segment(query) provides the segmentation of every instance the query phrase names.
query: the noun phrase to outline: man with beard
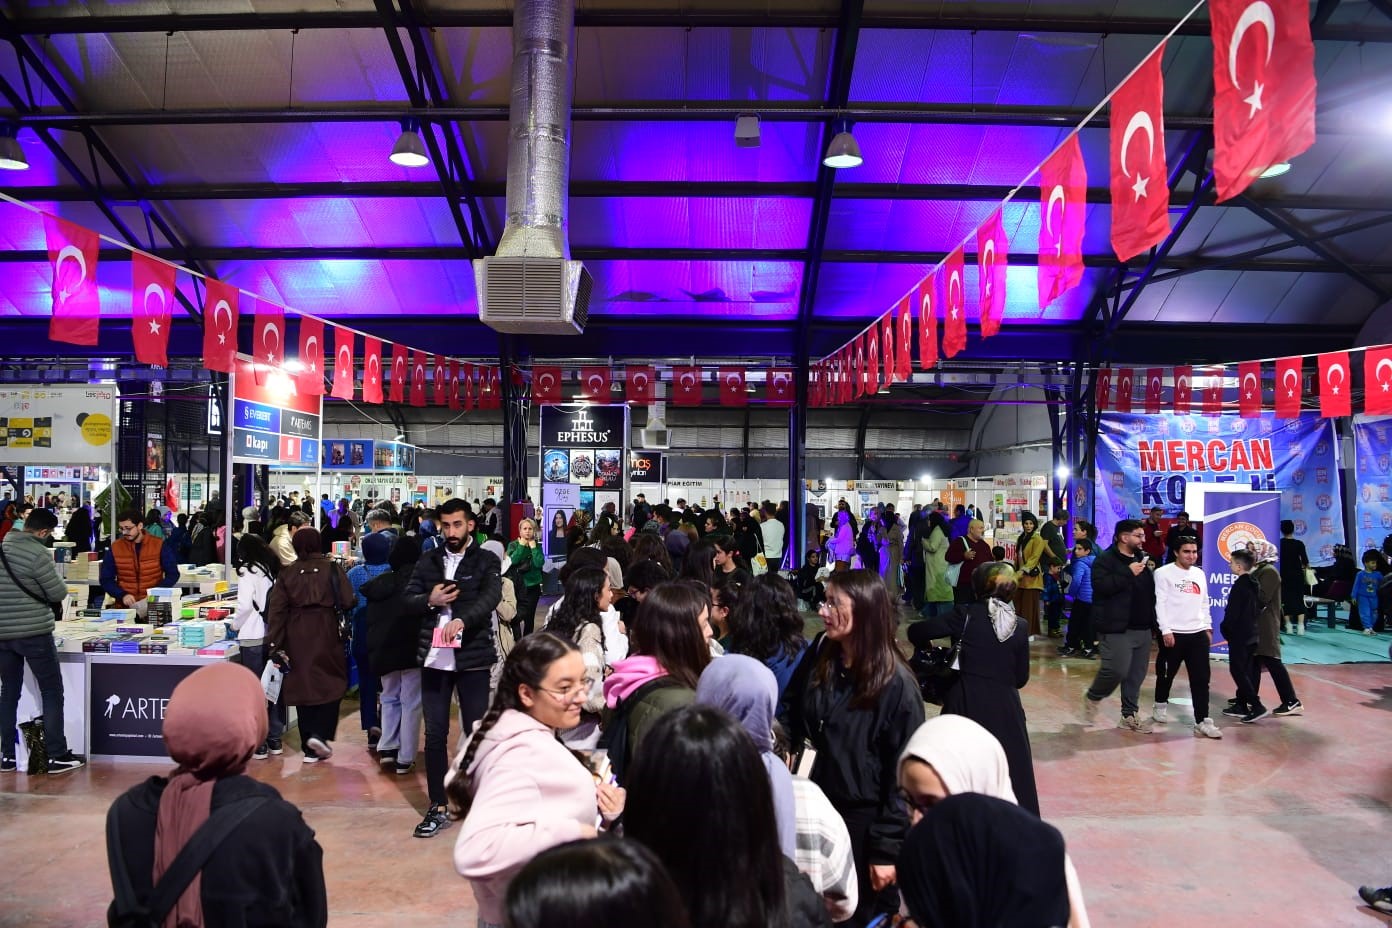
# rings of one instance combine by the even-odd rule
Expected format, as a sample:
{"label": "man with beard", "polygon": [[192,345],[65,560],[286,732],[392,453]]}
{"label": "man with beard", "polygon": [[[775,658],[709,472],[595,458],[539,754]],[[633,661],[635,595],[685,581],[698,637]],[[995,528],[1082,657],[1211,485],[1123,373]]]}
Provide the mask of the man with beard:
{"label": "man with beard", "polygon": [[464,500],[453,498],[438,507],[438,524],[444,544],[422,555],[404,592],[404,607],[422,614],[417,653],[420,666],[427,785],[430,807],[413,834],[420,838],[432,837],[448,826],[444,782],[448,764],[447,745],[452,694],[458,698],[461,730],[467,733],[488,709],[490,669],[497,659],[491,624],[492,614],[502,597],[501,565],[499,559],[474,541],[475,518]]}

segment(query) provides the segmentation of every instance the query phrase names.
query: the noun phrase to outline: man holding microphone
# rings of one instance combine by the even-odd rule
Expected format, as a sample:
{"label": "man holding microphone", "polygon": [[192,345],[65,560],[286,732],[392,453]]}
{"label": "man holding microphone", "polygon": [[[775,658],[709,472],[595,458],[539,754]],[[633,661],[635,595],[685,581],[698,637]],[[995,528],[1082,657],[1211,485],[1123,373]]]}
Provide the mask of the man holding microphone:
{"label": "man holding microphone", "polygon": [[1101,665],[1084,699],[1084,720],[1090,723],[1096,719],[1101,701],[1121,686],[1122,716],[1118,727],[1135,733],[1151,733],[1151,724],[1138,716],[1140,688],[1147,671],[1153,629],[1156,625],[1154,564],[1142,549],[1146,537],[1142,521],[1124,518],[1115,525],[1114,545],[1097,557],[1092,568],[1093,601],[1092,620],[1098,639]]}

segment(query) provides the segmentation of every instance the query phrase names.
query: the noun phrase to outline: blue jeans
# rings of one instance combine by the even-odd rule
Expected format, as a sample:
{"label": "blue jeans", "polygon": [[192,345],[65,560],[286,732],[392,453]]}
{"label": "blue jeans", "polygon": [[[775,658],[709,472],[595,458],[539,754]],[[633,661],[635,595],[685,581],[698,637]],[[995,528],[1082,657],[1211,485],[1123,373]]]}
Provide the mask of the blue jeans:
{"label": "blue jeans", "polygon": [[[281,739],[287,723],[287,710],[282,696],[275,704],[267,703],[268,711],[268,741],[277,741]],[[244,646],[240,647],[241,663],[259,678],[263,672],[268,658],[265,643],[260,645]]]}
{"label": "blue jeans", "polygon": [[53,634],[43,634],[18,639],[0,640],[0,752],[6,758],[15,758],[17,746],[17,710],[23,684],[24,664],[28,664],[39,686],[42,703],[45,748],[49,758],[60,758],[70,753],[64,731],[63,683]]}
{"label": "blue jeans", "polygon": [[379,678],[371,671],[367,643],[367,632],[365,608],[355,612],[353,619],[351,655],[357,670],[360,701],[360,714],[362,731],[367,731],[372,728],[381,728],[378,701],[380,686]]}
{"label": "blue jeans", "polygon": [[919,611],[919,615],[924,618],[930,618],[951,613],[955,607],[954,602],[942,602],[926,602]]}

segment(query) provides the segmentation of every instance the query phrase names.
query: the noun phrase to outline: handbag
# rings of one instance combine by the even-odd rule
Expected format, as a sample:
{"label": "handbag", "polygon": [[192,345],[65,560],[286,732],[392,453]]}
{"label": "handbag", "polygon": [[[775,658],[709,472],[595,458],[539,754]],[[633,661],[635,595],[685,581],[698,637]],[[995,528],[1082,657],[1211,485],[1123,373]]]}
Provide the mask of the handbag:
{"label": "handbag", "polygon": [[768,572],[768,562],[766,556],[762,553],[757,553],[751,561],[751,572],[753,576],[762,576]]}
{"label": "handbag", "polygon": [[352,608],[346,608],[341,604],[338,596],[337,575],[341,569],[335,562],[332,569],[331,587],[333,599],[333,606],[334,614],[337,620],[340,642],[347,643],[352,639]]}
{"label": "handbag", "polygon": [[908,662],[918,682],[921,695],[925,702],[935,705],[942,705],[948,692],[958,681],[960,674],[960,656],[970,613],[968,611],[962,634],[955,639],[950,647],[918,648]]}

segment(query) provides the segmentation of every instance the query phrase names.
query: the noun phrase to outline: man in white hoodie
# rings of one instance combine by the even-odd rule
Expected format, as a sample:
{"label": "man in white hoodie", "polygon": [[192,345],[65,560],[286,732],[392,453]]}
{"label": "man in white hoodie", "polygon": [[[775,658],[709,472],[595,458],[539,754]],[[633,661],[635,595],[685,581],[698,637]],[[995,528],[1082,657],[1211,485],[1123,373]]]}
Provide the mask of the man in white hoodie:
{"label": "man in white hoodie", "polygon": [[1212,636],[1206,582],[1203,570],[1195,565],[1198,557],[1198,545],[1193,539],[1186,539],[1176,547],[1174,560],[1155,571],[1156,611],[1161,640],[1156,662],[1157,677],[1153,718],[1161,724],[1167,721],[1168,699],[1172,683],[1182,662],[1189,677],[1195,719],[1194,736],[1219,739],[1223,734],[1209,716],[1210,651]]}

